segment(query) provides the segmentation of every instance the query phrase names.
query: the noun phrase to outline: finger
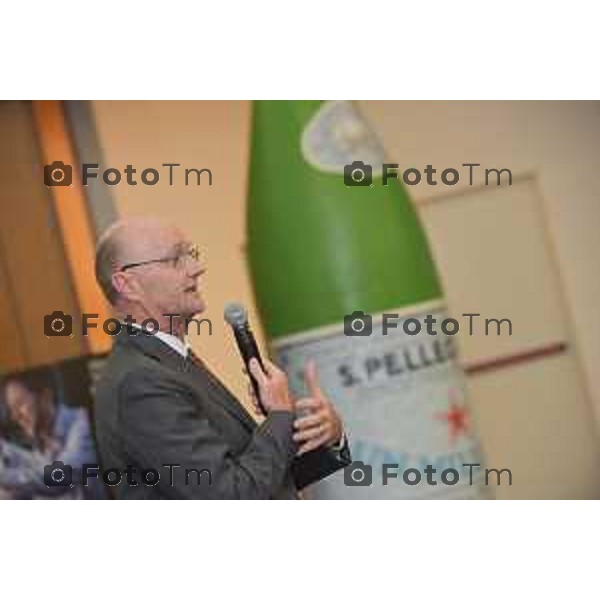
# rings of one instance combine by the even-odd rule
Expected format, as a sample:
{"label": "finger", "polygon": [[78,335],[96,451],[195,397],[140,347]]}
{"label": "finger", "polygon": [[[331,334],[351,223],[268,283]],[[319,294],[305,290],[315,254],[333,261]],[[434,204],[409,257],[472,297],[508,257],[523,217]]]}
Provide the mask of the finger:
{"label": "finger", "polygon": [[322,425],[299,431],[293,434],[293,440],[298,443],[308,441],[312,439],[319,438],[325,434],[326,426]]}
{"label": "finger", "polygon": [[262,408],[259,400],[254,390],[254,386],[249,381],[247,384],[247,391],[248,395],[251,400],[252,407],[256,414],[263,414]]}
{"label": "finger", "polygon": [[312,359],[307,362],[305,367],[304,374],[305,383],[310,396],[317,397],[321,395],[321,391],[320,387],[317,373],[316,362]]}
{"label": "finger", "polygon": [[260,365],[256,358],[252,358],[249,362],[248,367],[249,365],[250,372],[261,388],[267,383],[267,378]]}
{"label": "finger", "polygon": [[324,420],[325,416],[323,412],[319,411],[318,413],[314,413],[307,416],[304,416],[296,419],[293,424],[295,429],[306,429],[320,425]]}
{"label": "finger", "polygon": [[258,413],[258,412],[262,412],[262,407],[259,400],[258,399],[253,393],[250,397],[253,410]]}
{"label": "finger", "polygon": [[319,437],[312,440],[308,441],[301,445],[296,455],[301,455],[311,451],[323,445],[327,439],[325,435]]}
{"label": "finger", "polygon": [[300,412],[306,410],[312,411],[317,410],[321,408],[323,404],[322,400],[317,398],[302,398],[297,400],[295,406],[297,411]]}
{"label": "finger", "polygon": [[249,391],[249,395],[251,400],[251,404],[253,411],[257,414],[262,414],[262,408],[259,400],[254,393],[253,389],[250,388],[248,391]]}

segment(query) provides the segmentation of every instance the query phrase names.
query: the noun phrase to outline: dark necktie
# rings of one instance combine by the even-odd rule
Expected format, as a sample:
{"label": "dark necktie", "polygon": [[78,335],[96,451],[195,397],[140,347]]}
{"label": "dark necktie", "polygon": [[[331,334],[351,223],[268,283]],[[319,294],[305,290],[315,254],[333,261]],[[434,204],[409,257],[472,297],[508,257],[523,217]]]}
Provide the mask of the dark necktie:
{"label": "dark necktie", "polygon": [[212,372],[199,356],[196,355],[190,347],[189,347],[186,359],[186,364],[190,367],[195,368],[200,370],[204,376],[208,378],[213,384],[220,388],[225,390],[229,393],[225,385],[221,382],[217,376],[212,373]]}
{"label": "dark necktie", "polygon": [[186,359],[190,363],[204,371],[210,372],[209,371],[204,362],[195,354],[191,348],[189,348]]}

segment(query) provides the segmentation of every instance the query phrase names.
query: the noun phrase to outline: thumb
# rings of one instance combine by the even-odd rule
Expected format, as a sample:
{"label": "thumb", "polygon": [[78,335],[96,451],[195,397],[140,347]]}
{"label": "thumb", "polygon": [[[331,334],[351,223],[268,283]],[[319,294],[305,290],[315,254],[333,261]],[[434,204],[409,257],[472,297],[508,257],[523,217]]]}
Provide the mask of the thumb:
{"label": "thumb", "polygon": [[316,398],[320,396],[322,392],[321,391],[317,374],[316,364],[314,360],[309,360],[305,368],[304,377],[308,393],[310,397]]}
{"label": "thumb", "polygon": [[250,372],[261,388],[266,382],[266,376],[256,358],[252,358],[249,362],[248,365]]}

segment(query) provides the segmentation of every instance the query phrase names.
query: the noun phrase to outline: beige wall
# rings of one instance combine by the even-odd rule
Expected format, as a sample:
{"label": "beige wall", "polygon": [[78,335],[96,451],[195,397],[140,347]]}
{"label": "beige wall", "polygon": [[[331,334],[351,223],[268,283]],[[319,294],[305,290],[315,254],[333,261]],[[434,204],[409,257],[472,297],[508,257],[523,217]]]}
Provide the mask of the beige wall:
{"label": "beige wall", "polygon": [[[421,210],[444,277],[452,274],[452,281],[446,280],[451,306],[458,314],[469,309],[461,300],[489,297],[489,306],[498,307],[502,297],[515,320],[519,330],[511,341],[462,340],[463,357],[476,344],[483,355],[489,350],[516,351],[554,340],[565,340],[571,349],[566,354],[469,378],[471,404],[489,466],[510,466],[516,478],[514,487],[499,489],[499,498],[600,498],[600,463],[598,429],[600,414],[600,349],[598,342],[600,331],[596,314],[600,298],[600,204],[600,103],[550,102],[364,102],[362,108],[380,134],[389,158],[405,167],[431,164],[440,169],[474,161],[488,168],[510,168],[515,177],[534,186],[519,202],[521,185],[497,195],[492,188],[469,188],[467,177],[454,187],[421,185],[411,188],[411,195]],[[478,251],[471,230],[481,223],[474,215],[487,208],[490,220],[497,219],[497,231],[489,231],[488,237],[499,237],[493,249],[486,238],[480,247],[498,254],[496,285],[484,270],[475,275],[479,256],[467,262],[442,258],[452,249],[454,256],[471,256]],[[538,196],[543,234],[535,227],[529,195]],[[519,281],[512,290],[499,289],[497,281]],[[500,211],[496,201],[512,208],[512,222],[505,208]],[[452,229],[447,219],[452,213],[460,222]],[[449,206],[457,202],[465,207],[462,212]],[[486,291],[467,292],[479,286],[487,286]],[[474,271],[461,280],[460,273],[470,269]],[[555,278],[558,285],[540,285]],[[477,307],[485,313],[485,303],[478,301]],[[522,233],[529,228],[530,240]],[[524,274],[515,278],[515,270]]]}
{"label": "beige wall", "polygon": [[[390,159],[406,166],[458,167],[463,162],[479,162],[485,167],[510,168],[515,176],[533,177],[540,189],[550,239],[564,295],[570,338],[575,341],[575,358],[582,368],[585,391],[577,394],[577,422],[600,418],[599,327],[595,312],[600,300],[599,256],[600,183],[600,103],[567,103],[361,102],[361,106],[381,136]],[[204,356],[237,395],[246,398],[246,384],[232,340],[221,319],[224,302],[236,298],[250,306],[253,320],[257,325],[243,253],[249,103],[243,102],[103,102],[93,102],[93,111],[107,166],[159,167],[163,162],[179,162],[184,167],[211,168],[215,185],[198,188],[163,182],[154,187],[121,185],[113,188],[117,211],[122,215],[155,214],[178,224],[206,249],[209,268],[204,285],[208,305],[207,316],[214,321],[214,335],[192,339],[195,349]],[[585,486],[584,482],[597,477],[597,460],[592,459],[573,465],[574,474],[568,484],[579,497],[594,496],[597,486]],[[539,449],[556,449],[555,429],[540,429],[525,416],[525,421],[515,423],[525,445],[530,431],[534,429]],[[432,187],[421,184],[410,192],[417,204],[449,192],[445,186]],[[598,451],[597,437],[586,433],[585,442],[577,446],[577,460]],[[529,496],[557,496],[556,487],[538,479]],[[506,266],[519,259],[520,249],[513,246],[507,231]],[[571,422],[568,400],[553,421]],[[465,191],[466,179],[452,191]],[[489,406],[488,413],[493,420],[497,406]],[[546,482],[552,471],[550,462],[546,471]],[[498,447],[511,445],[499,439]]]}
{"label": "beige wall", "polygon": [[[447,167],[458,166],[464,162],[476,162],[488,167],[509,168],[517,175],[533,174],[541,187],[548,223],[575,337],[597,418],[600,419],[600,325],[596,314],[600,301],[600,177],[600,102],[361,102],[365,113],[379,131],[388,154],[394,161],[417,166],[431,164]],[[448,188],[422,185],[412,187],[411,196],[418,202],[448,193]],[[509,237],[506,244],[507,264],[518,259],[519,248],[512,248]],[[456,192],[466,189],[469,183],[466,179],[456,186]]]}

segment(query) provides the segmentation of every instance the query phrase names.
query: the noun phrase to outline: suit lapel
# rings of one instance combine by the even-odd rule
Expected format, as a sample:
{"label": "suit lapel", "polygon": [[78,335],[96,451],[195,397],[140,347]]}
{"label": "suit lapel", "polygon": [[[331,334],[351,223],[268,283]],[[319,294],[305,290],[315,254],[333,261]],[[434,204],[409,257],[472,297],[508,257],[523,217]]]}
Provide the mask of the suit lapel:
{"label": "suit lapel", "polygon": [[186,371],[192,378],[199,378],[205,385],[208,384],[212,397],[233,416],[239,420],[247,427],[253,429],[257,426],[256,422],[222,382],[203,364],[189,359],[184,362]]}
{"label": "suit lapel", "polygon": [[191,387],[195,389],[202,385],[209,390],[211,400],[223,407],[230,415],[238,420],[248,428],[253,429],[257,426],[256,422],[225,386],[199,359],[186,359],[169,346],[154,336],[139,332],[135,335],[129,335],[124,327],[117,337],[117,343],[130,344],[138,350],[154,358],[175,371],[190,382]]}

